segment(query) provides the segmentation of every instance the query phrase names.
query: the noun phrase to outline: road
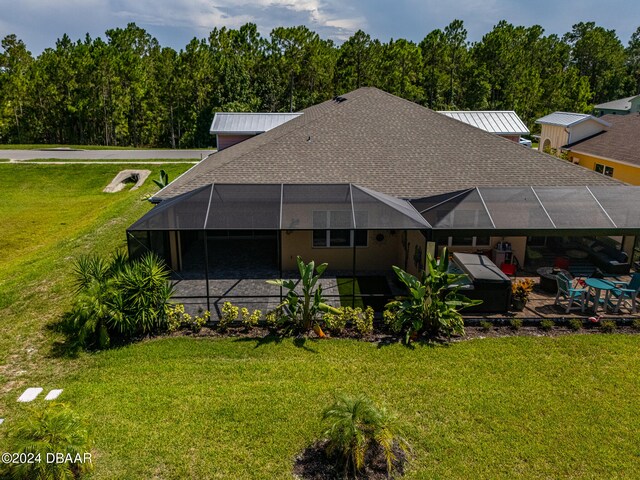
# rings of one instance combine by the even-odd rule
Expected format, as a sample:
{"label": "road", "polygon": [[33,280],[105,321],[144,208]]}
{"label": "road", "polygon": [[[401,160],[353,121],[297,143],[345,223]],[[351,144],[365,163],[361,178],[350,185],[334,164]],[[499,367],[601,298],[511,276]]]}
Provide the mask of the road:
{"label": "road", "polygon": [[164,160],[177,159],[189,159],[200,160],[204,158],[215,151],[214,149],[206,150],[167,149],[151,150],[148,149],[140,150],[131,149],[127,150],[76,150],[70,149],[4,150],[0,149],[0,159],[9,159],[13,161],[19,161],[43,159],[76,160],[84,159],[95,160],[135,160],[160,159]]}

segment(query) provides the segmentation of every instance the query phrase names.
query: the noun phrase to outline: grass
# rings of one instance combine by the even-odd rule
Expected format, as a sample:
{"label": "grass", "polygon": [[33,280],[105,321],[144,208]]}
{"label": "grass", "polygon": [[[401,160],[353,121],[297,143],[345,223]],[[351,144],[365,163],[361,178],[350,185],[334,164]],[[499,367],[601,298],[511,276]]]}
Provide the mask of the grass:
{"label": "grass", "polygon": [[[0,244],[0,340],[0,410],[7,391],[28,382],[28,374],[41,368],[47,371],[60,365],[47,359],[54,335],[43,327],[57,317],[67,308],[71,294],[69,276],[72,259],[90,252],[107,253],[125,245],[125,229],[152,206],[148,202],[140,201],[141,195],[158,189],[149,179],[141,189],[110,194],[102,193],[103,189],[121,169],[132,168],[125,165],[23,165],[2,163],[0,167],[2,237]],[[160,168],[165,168],[172,179],[187,169],[187,165],[149,166],[152,171],[152,178],[157,178]]]}
{"label": "grass", "polygon": [[35,150],[59,148],[64,148],[82,150],[132,150],[136,147],[116,146],[86,145],[49,144],[0,144],[0,150]]}
{"label": "grass", "polygon": [[[357,278],[355,280],[343,277],[338,279],[337,285],[340,298],[340,305],[345,307],[348,306],[356,308],[364,308],[362,297],[358,297],[361,293]],[[354,286],[355,288],[355,306],[354,303]]]}
{"label": "grass", "polygon": [[[39,159],[27,160],[20,160],[20,163],[48,162],[56,162],[75,163],[77,162],[84,163],[117,162],[122,163],[126,163],[128,159],[114,158],[88,159],[73,159],[51,158],[37,158]],[[178,158],[169,158],[165,159],[159,158],[151,160],[141,159],[130,159],[129,161],[138,163],[153,162],[176,163],[190,163],[192,164],[197,163],[197,159],[186,158],[182,159]]]}
{"label": "grass", "polygon": [[414,447],[414,458],[406,478],[635,478],[640,476],[637,403],[640,389],[638,336],[575,335],[552,339],[531,337],[469,341],[446,347],[417,346],[414,350],[397,345],[381,347],[362,342],[344,340],[264,343],[245,339],[220,340],[181,338],[157,340],[81,358],[82,367],[64,379],[65,399],[90,421],[98,461],[95,478],[264,478],[289,478],[294,457],[321,434],[320,414],[336,392],[367,394],[399,415],[404,424],[404,435]]}
{"label": "grass", "polygon": [[[294,457],[321,434],[319,414],[337,392],[365,393],[398,414],[404,423],[404,434],[414,447],[414,457],[407,478],[635,478],[640,476],[637,405],[640,400],[640,335],[579,335],[550,338],[519,337],[468,341],[445,346],[416,345],[414,349],[342,340],[328,341],[164,338],[71,359],[52,356],[52,346],[57,337],[45,327],[70,305],[70,260],[86,252],[107,253],[124,244],[124,229],[151,206],[138,198],[155,188],[149,181],[141,191],[104,194],[100,192],[123,165],[26,165],[4,164],[0,166],[2,237],[0,260],[0,416],[7,419],[0,429],[0,452],[3,430],[25,412],[25,406],[14,401],[27,385],[65,389],[62,398],[86,418],[95,441],[96,478],[289,478]],[[187,166],[164,167],[173,179]],[[152,166],[154,178],[161,167]]]}

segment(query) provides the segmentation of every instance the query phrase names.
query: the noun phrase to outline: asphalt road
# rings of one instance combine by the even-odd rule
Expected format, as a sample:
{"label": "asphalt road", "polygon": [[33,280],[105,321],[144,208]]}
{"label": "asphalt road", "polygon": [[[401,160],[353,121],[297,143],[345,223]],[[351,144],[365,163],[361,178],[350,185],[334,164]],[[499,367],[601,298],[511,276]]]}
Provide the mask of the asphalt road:
{"label": "asphalt road", "polygon": [[16,150],[0,150],[0,159],[9,159],[15,161],[46,159],[75,160],[83,159],[96,160],[137,160],[160,159],[188,159],[201,160],[216,150],[189,150],[183,149],[137,150],[133,149],[127,150],[82,150],[60,149]]}

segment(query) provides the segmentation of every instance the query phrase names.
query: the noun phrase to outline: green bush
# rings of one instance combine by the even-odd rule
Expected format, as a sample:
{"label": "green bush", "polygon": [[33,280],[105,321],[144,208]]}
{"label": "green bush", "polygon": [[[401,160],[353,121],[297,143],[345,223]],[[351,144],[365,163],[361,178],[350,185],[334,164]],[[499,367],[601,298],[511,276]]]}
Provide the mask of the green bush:
{"label": "green bush", "polygon": [[210,311],[204,311],[200,317],[200,315],[193,317],[189,314],[184,312],[184,304],[176,304],[174,305],[170,305],[165,307],[167,327],[167,332],[173,332],[183,328],[187,328],[196,333],[200,332],[202,328],[210,318]]}
{"label": "green bush", "polygon": [[[42,479],[71,480],[81,478],[93,469],[92,457],[86,457],[85,454],[91,455],[91,444],[87,430],[78,416],[64,403],[48,402],[44,407],[31,407],[28,417],[18,423],[9,430],[7,440],[6,451],[14,453],[32,455],[34,459],[39,457],[41,461],[13,463],[0,463],[0,477],[9,479],[22,480]],[[47,461],[47,454],[59,454],[74,461],[60,463]]]}
{"label": "green bush", "polygon": [[551,331],[555,325],[556,324],[552,321],[554,320],[547,319],[545,319],[540,322],[540,328],[544,331]]}
{"label": "green bush", "polygon": [[82,347],[107,348],[113,340],[128,341],[140,335],[161,331],[167,328],[166,306],[173,292],[169,279],[169,272],[162,260],[151,252],[136,260],[129,260],[124,253],[116,253],[108,260],[98,256],[89,256],[78,259],[74,264],[74,276],[76,291],[76,297],[71,310],[64,315],[62,327],[76,345]]}
{"label": "green bush", "polygon": [[632,323],[632,328],[636,330],[640,330],[640,318],[636,318],[638,319],[634,319]]}
{"label": "green bush", "polygon": [[482,321],[480,324],[481,329],[485,332],[488,332],[492,330],[493,329],[493,325],[489,322],[485,320],[486,321]]}
{"label": "green bush", "polygon": [[231,323],[236,321],[238,319],[240,310],[230,302],[223,302],[222,313],[218,326],[221,331],[225,331]]}
{"label": "green bush", "polygon": [[444,249],[439,263],[428,254],[427,259],[427,271],[422,272],[419,279],[396,266],[392,267],[399,279],[407,287],[407,296],[388,303],[386,308],[390,313],[384,314],[385,321],[392,331],[405,334],[404,341],[408,343],[420,333],[426,332],[432,335],[441,335],[464,334],[464,324],[462,316],[459,312],[463,308],[481,303],[479,300],[471,300],[458,293],[457,283],[465,276],[448,272],[448,251]]}
{"label": "green bush", "polygon": [[262,314],[262,311],[258,309],[250,313],[246,307],[241,309],[242,318],[242,322],[246,329],[249,330],[257,325]]}
{"label": "green bush", "polygon": [[327,441],[326,446],[327,454],[337,460],[342,466],[345,476],[350,472],[355,476],[364,469],[369,458],[367,454],[373,447],[379,447],[384,454],[389,475],[392,473],[395,459],[394,447],[398,447],[406,452],[408,448],[406,441],[396,432],[393,419],[385,409],[377,407],[370,399],[363,395],[354,397],[342,395],[337,397],[334,403],[323,412],[323,420],[327,425],[324,434]]}
{"label": "green bush", "polygon": [[513,330],[517,330],[516,331],[521,329],[523,325],[523,323],[522,319],[517,318],[513,318],[511,319],[510,320],[510,325]]}
{"label": "green bush", "polygon": [[340,334],[344,331],[347,322],[346,317],[342,312],[342,308],[340,314],[326,313],[322,316],[324,324],[329,331],[334,334]]}
{"label": "green bush", "polygon": [[363,311],[359,308],[355,309],[360,311],[356,315],[354,320],[355,328],[359,335],[363,336],[371,334],[373,331],[373,324],[374,312],[373,307],[369,306]]}
{"label": "green bush", "polygon": [[577,318],[573,318],[569,320],[568,325],[570,329],[574,331],[578,331],[583,327],[583,323],[581,319]]}
{"label": "green bush", "polygon": [[603,320],[602,322],[601,320],[599,327],[601,332],[606,333],[611,333],[615,332],[617,328],[616,323],[615,321],[611,320]]}

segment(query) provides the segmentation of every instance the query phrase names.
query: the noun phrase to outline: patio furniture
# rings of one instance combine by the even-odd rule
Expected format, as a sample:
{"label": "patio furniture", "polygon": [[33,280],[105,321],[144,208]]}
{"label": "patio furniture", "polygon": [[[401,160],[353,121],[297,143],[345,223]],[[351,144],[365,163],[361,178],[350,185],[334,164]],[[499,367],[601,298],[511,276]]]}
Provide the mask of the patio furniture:
{"label": "patio furniture", "polygon": [[[585,280],[585,283],[589,288],[587,292],[587,304],[592,297],[594,313],[597,313],[601,301],[600,299],[601,291],[605,291],[605,297],[602,302],[605,306],[608,304],[611,291],[615,288],[615,284],[607,280],[590,277]],[[593,288],[594,294],[591,293]]]}
{"label": "patio furniture", "polygon": [[500,265],[500,269],[505,275],[512,276],[516,276],[516,274],[517,268],[515,264],[511,263],[503,263]]}
{"label": "patio furniture", "polygon": [[640,273],[634,273],[630,281],[626,283],[621,283],[615,282],[616,288],[611,289],[611,295],[618,299],[613,311],[618,312],[621,305],[627,300],[631,300],[631,311],[634,315],[637,311],[637,297],[640,290]]}
{"label": "patio furniture", "polygon": [[565,252],[565,253],[569,259],[584,259],[588,258],[588,253],[582,250],[574,249],[570,249]]}
{"label": "patio furniture", "polygon": [[561,273],[568,278],[572,278],[570,272],[566,270],[552,267],[541,267],[536,270],[536,272],[540,277],[540,288],[544,291],[550,293],[557,293],[558,287],[557,281],[556,279],[557,275]]}
{"label": "patio furniture", "polygon": [[569,313],[573,306],[576,305],[573,309],[580,308],[583,313],[587,302],[587,290],[580,288],[572,288],[571,280],[561,272],[556,275],[557,289],[558,289],[555,300],[554,305],[561,305],[560,298],[563,297],[567,302],[566,313]]}

